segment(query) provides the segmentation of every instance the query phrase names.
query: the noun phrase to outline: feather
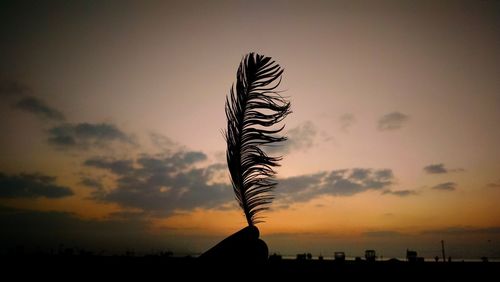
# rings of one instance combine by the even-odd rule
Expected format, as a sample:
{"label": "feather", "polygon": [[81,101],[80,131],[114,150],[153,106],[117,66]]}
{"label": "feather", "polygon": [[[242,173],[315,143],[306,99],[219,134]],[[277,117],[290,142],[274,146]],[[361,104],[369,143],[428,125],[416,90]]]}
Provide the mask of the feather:
{"label": "feather", "polygon": [[228,123],[225,135],[227,146],[226,156],[233,189],[237,200],[245,215],[249,226],[253,226],[257,223],[262,222],[261,218],[258,214],[268,209],[273,199],[272,190],[276,187],[277,183],[274,177],[276,173],[273,168],[278,166],[282,156],[269,156],[263,151],[262,146],[267,146],[286,140],[286,136],[276,136],[283,130],[284,126],[273,128],[274,125],[280,122],[290,113],[290,102],[285,100],[276,90],[281,81],[283,69],[269,57],[253,53],[249,53],[244,57],[239,66],[237,73],[236,85],[231,87],[230,94],[226,99],[225,111]]}

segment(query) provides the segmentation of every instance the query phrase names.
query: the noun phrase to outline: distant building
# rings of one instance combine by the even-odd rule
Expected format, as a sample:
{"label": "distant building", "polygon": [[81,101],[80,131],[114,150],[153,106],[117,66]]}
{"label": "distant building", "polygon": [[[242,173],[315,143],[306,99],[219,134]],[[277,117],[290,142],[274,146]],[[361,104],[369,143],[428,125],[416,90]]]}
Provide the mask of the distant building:
{"label": "distant building", "polygon": [[296,257],[297,260],[306,260],[306,254],[305,253],[303,254],[297,254]]}
{"label": "distant building", "polygon": [[312,260],[312,254],[310,253],[304,253],[302,254],[297,254],[296,259],[299,260]]}
{"label": "distant building", "polygon": [[345,253],[343,252],[334,252],[334,260],[337,261],[341,262],[345,261]]}
{"label": "distant building", "polygon": [[376,254],[375,250],[365,250],[365,257],[366,261],[375,261],[376,259]]}
{"label": "distant building", "polygon": [[407,249],[406,256],[408,262],[424,262],[424,258],[422,257],[418,257],[417,253],[418,252]]}
{"label": "distant building", "polygon": [[406,254],[406,258],[408,262],[416,262],[417,260],[417,253],[418,252],[414,251],[407,249]]}
{"label": "distant building", "polygon": [[273,254],[269,256],[269,261],[273,262],[276,261],[280,261],[282,260],[282,256],[278,254],[274,253]]}

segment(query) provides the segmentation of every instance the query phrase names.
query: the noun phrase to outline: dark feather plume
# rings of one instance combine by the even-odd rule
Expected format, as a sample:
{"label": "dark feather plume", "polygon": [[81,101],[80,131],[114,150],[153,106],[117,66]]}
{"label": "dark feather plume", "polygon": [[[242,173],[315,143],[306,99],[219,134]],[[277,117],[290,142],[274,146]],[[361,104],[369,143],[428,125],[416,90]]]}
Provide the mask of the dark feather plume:
{"label": "dark feather plume", "polygon": [[280,122],[290,113],[290,102],[287,101],[275,91],[280,83],[283,69],[269,57],[249,52],[243,59],[238,68],[236,85],[231,88],[229,97],[227,97],[225,109],[228,123],[225,135],[227,143],[227,151],[226,155],[233,188],[238,202],[243,210],[249,225],[252,226],[261,221],[258,213],[268,209],[273,199],[272,191],[277,184],[274,177],[276,173],[273,168],[279,166],[280,156],[269,156],[262,150],[262,146],[270,145],[277,142],[285,141],[286,137],[277,135],[285,127],[271,128],[276,124]]}

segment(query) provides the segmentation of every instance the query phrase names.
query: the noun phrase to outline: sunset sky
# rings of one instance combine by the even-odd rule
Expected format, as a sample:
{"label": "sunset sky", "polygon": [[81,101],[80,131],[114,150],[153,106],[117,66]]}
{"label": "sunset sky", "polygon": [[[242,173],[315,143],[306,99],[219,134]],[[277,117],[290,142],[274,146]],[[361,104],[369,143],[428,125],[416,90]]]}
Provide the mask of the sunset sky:
{"label": "sunset sky", "polygon": [[179,254],[198,254],[247,224],[234,198],[225,161],[225,99],[235,78],[238,65],[245,53],[254,52],[273,57],[285,70],[280,88],[291,101],[293,113],[285,119],[288,142],[272,153],[285,156],[278,171],[276,198],[259,229],[271,252],[289,255],[304,251],[329,256],[341,249],[349,256],[361,256],[364,249],[376,249],[383,257],[403,257],[408,247],[429,258],[440,254],[440,240],[445,239],[450,256],[467,258],[500,257],[500,6],[498,1],[59,1],[1,1],[0,10],[0,197],[1,253],[20,245],[46,248],[60,245],[118,252],[132,249],[142,253],[167,248]]}

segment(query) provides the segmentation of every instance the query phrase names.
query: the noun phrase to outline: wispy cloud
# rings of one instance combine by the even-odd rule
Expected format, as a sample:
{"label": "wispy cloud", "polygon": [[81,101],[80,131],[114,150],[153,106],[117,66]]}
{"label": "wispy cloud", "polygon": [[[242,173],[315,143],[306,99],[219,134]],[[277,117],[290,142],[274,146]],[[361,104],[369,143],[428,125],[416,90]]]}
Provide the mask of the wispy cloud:
{"label": "wispy cloud", "polygon": [[14,97],[22,96],[31,94],[31,89],[26,85],[18,81],[14,80],[1,80],[0,83],[0,96],[9,97],[9,96]]}
{"label": "wispy cloud", "polygon": [[387,230],[381,230],[379,231],[371,231],[363,232],[361,235],[365,237],[373,237],[377,238],[386,237],[398,237],[406,235],[402,233],[397,231]]}
{"label": "wispy cloud", "polygon": [[454,227],[449,227],[438,229],[434,229],[426,230],[421,233],[425,234],[429,234],[452,235],[458,235],[479,234],[500,234],[500,227],[495,226],[491,227],[482,227],[484,228],[476,227],[460,226],[456,226]]}
{"label": "wispy cloud", "polygon": [[217,164],[199,167],[194,167],[207,159],[203,152],[189,151],[183,151],[168,155],[151,155],[143,154],[136,158],[130,159],[91,158],[83,162],[85,166],[107,171],[117,177],[116,186],[109,191],[97,194],[97,200],[117,203],[125,207],[138,208],[154,215],[170,215],[176,210],[191,210],[197,208],[215,208],[233,200],[233,192],[227,182],[218,182],[216,177],[220,170],[226,171],[225,165]]}
{"label": "wispy cloud", "polygon": [[382,131],[396,130],[401,128],[404,124],[408,122],[409,118],[409,116],[405,114],[398,112],[393,112],[385,115],[381,117],[378,121],[378,129]]}
{"label": "wispy cloud", "polygon": [[149,136],[151,143],[157,148],[163,152],[168,152],[178,147],[178,144],[170,138],[157,133],[150,133]]}
{"label": "wispy cloud", "polygon": [[83,164],[86,166],[98,168],[108,170],[113,173],[119,175],[123,175],[128,173],[134,170],[133,164],[134,164],[133,160],[129,159],[121,159],[117,160],[103,157],[95,157],[85,160]]}
{"label": "wispy cloud", "polygon": [[438,163],[440,164],[431,164],[424,167],[423,169],[426,173],[431,174],[443,174],[453,172],[461,172],[466,171],[462,168],[460,168],[450,169],[446,168],[444,164],[442,163]]}
{"label": "wispy cloud", "polygon": [[8,175],[0,172],[0,198],[37,198],[41,197],[52,198],[60,198],[70,196],[74,194],[70,188],[58,185],[55,182],[57,177],[48,176],[40,174],[31,174],[23,173],[15,175]]}
{"label": "wispy cloud", "polygon": [[288,140],[279,144],[275,146],[268,146],[264,148],[266,152],[273,153],[287,153],[291,151],[304,151],[310,148],[314,145],[314,141],[318,133],[316,126],[310,121],[307,121],[289,130],[286,135]]}
{"label": "wispy cloud", "polygon": [[[97,147],[101,148],[106,147],[114,141],[133,145],[135,144],[133,138],[122,131],[116,125],[109,123],[90,123],[86,122],[78,123],[63,123],[66,119],[63,112],[51,106],[40,98],[30,95],[33,91],[27,86],[21,82],[8,80],[10,81],[0,81],[0,95],[12,97],[18,101],[13,104],[13,108],[30,113],[44,120],[58,121],[58,125],[54,126],[47,131],[49,144],[55,146],[59,149],[75,149],[84,150]],[[153,143],[158,144],[167,142],[164,137],[161,141],[160,135],[154,135],[151,139]]]}
{"label": "wispy cloud", "polygon": [[33,92],[32,89],[22,82],[15,80],[4,80],[0,82],[0,96],[8,100],[13,101],[12,108],[30,113],[44,120],[50,120],[60,122],[64,121],[65,117],[63,113],[55,108],[47,104],[43,99],[33,96]]}
{"label": "wispy cloud", "polygon": [[80,184],[87,187],[92,188],[99,190],[102,190],[104,187],[101,180],[97,178],[93,177],[85,176],[81,176],[79,184]]}
{"label": "wispy cloud", "polygon": [[47,120],[62,121],[66,120],[64,114],[58,110],[49,106],[45,102],[38,98],[29,96],[23,98],[15,104],[15,108],[31,113],[38,117]]}
{"label": "wispy cloud", "polygon": [[448,191],[452,191],[456,190],[457,184],[458,183],[452,182],[444,182],[446,183],[441,183],[436,185],[432,187],[432,189],[437,190]]}
{"label": "wispy cloud", "polygon": [[446,173],[449,171],[443,166],[445,165],[441,163],[439,164],[433,164],[423,167],[424,171],[430,174],[439,174]]}
{"label": "wispy cloud", "polygon": [[[99,201],[113,202],[129,208],[138,208],[154,215],[169,215],[177,211],[188,211],[198,208],[222,208],[234,199],[234,195],[227,177],[227,168],[225,164],[205,164],[207,157],[204,153],[195,151],[178,151],[174,153],[154,155],[150,154],[141,154],[137,157],[123,158],[93,157],[83,161],[84,167],[96,169],[112,174],[116,182],[112,188],[95,194],[95,199]],[[389,169],[354,168],[324,172],[278,179],[278,186],[275,191],[277,200],[282,207],[291,203],[304,202],[323,195],[340,196],[351,196],[369,190],[383,190],[391,186],[394,181],[393,171]],[[101,188],[102,184],[92,179],[85,179],[84,185]]]}
{"label": "wispy cloud", "polygon": [[417,192],[413,190],[385,190],[381,193],[384,195],[392,195],[396,196],[403,197],[414,195],[417,195]]}
{"label": "wispy cloud", "polygon": [[323,195],[340,196],[352,196],[359,193],[370,190],[381,190],[390,187],[394,181],[394,176],[392,170],[387,169],[354,168],[350,169],[335,170],[328,172],[323,172],[280,179],[278,187],[276,191],[277,195],[275,199],[291,203],[294,202],[304,202]]}
{"label": "wispy cloud", "polygon": [[499,180],[495,182],[491,182],[487,184],[486,183],[486,187],[493,188],[500,188],[500,180]]}
{"label": "wispy cloud", "polygon": [[341,126],[342,131],[347,132],[348,132],[349,128],[356,123],[356,119],[354,115],[351,113],[345,113],[339,117],[339,121]]}
{"label": "wispy cloud", "polygon": [[114,141],[120,142],[128,144],[133,144],[132,138],[126,134],[113,124],[105,123],[99,123],[95,124],[89,123],[79,123],[75,124],[68,123],[59,125],[52,128],[48,131],[49,135],[48,139],[49,143],[61,149],[88,149],[92,147],[104,147]]}

